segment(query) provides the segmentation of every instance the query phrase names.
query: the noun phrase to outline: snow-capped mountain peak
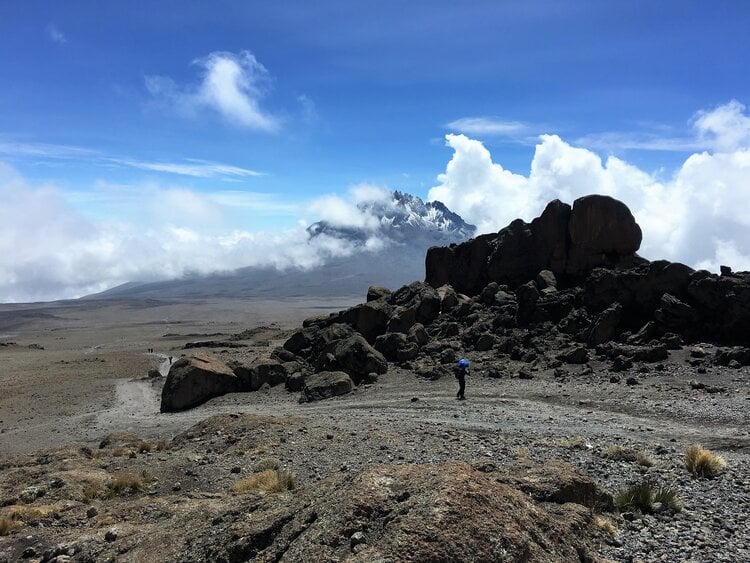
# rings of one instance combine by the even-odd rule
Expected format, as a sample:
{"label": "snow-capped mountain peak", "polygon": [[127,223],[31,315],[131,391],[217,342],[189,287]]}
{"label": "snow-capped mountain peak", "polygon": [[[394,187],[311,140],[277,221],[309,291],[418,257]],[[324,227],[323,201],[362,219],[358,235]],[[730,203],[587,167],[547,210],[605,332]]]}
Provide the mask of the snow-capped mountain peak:
{"label": "snow-capped mountain peak", "polygon": [[447,244],[451,242],[461,242],[472,237],[476,230],[475,226],[467,223],[457,214],[451,211],[440,201],[425,202],[420,198],[404,192],[393,191],[390,198],[382,198],[359,202],[357,207],[362,216],[362,221],[352,221],[351,225],[359,223],[367,227],[358,227],[338,225],[328,221],[319,221],[307,228],[312,238],[323,234],[337,238],[344,238],[348,240],[366,241],[372,238],[384,238],[399,242],[420,244]]}

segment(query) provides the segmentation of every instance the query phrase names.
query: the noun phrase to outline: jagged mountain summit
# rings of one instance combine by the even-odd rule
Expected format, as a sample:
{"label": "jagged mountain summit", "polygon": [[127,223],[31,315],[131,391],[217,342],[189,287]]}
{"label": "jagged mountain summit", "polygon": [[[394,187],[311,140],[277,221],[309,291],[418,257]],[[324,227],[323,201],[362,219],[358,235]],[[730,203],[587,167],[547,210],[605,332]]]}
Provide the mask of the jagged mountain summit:
{"label": "jagged mountain summit", "polygon": [[244,267],[233,272],[203,276],[196,275],[174,280],[146,283],[133,281],[92,296],[97,299],[121,298],[126,299],[185,299],[210,297],[243,298],[251,297],[268,298],[360,296],[371,284],[397,288],[412,281],[425,279],[424,261],[427,248],[464,242],[474,236],[476,229],[439,201],[428,202],[407,193],[395,191],[388,196],[369,199],[358,204],[359,216],[352,218],[351,225],[338,224],[328,221],[319,221],[308,226],[309,243],[314,244],[324,237],[336,240],[352,250],[349,255],[329,258],[322,266],[307,270],[291,268],[281,271],[271,267]]}
{"label": "jagged mountain summit", "polygon": [[324,235],[362,242],[373,236],[381,236],[396,242],[412,244],[427,242],[434,244],[443,244],[453,242],[461,242],[474,236],[477,227],[467,223],[457,214],[451,211],[441,201],[425,202],[418,197],[395,190],[390,199],[363,202],[357,206],[365,216],[374,219],[369,228],[339,226],[326,221],[320,221],[313,224],[307,229],[311,237]]}

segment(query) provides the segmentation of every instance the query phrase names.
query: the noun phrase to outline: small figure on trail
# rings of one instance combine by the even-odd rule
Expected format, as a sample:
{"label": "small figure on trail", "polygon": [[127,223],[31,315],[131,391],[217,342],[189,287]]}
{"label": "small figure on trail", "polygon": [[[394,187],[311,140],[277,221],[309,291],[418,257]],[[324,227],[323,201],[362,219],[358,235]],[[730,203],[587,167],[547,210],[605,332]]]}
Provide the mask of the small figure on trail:
{"label": "small figure on trail", "polygon": [[168,359],[171,366],[172,360],[172,358],[174,357],[170,356],[169,355]]}
{"label": "small figure on trail", "polygon": [[464,400],[465,398],[464,394],[465,390],[465,379],[468,374],[469,368],[469,361],[465,358],[461,358],[457,363],[454,369],[455,376],[458,380],[459,384],[459,389],[457,395],[457,399]]}

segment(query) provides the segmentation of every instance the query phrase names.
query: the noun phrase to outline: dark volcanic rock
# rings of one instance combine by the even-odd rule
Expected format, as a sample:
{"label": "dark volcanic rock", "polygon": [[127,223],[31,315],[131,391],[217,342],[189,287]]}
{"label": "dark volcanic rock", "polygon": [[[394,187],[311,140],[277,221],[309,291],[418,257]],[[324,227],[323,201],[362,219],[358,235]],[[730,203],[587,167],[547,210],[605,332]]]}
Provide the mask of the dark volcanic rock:
{"label": "dark volcanic rock", "polygon": [[599,195],[590,195],[578,199],[574,202],[568,226],[568,234],[570,241],[565,268],[566,273],[577,275],[589,271],[594,267],[616,265],[624,258],[633,256],[640,246],[642,238],[641,230],[627,206],[611,197]]}
{"label": "dark volcanic rock", "polygon": [[450,284],[456,291],[475,295],[491,281],[515,287],[535,278],[541,271],[549,271],[553,276],[562,275],[582,277],[595,267],[637,263],[642,260],[634,255],[641,243],[641,232],[627,206],[609,196],[593,195],[580,198],[574,202],[573,207],[556,200],[547,205],[541,216],[528,223],[518,219],[494,235],[484,235],[459,245],[430,248],[426,258],[426,282],[434,287]]}
{"label": "dark volcanic rock", "polygon": [[315,363],[316,371],[331,371],[339,370],[347,372],[357,384],[364,379],[371,373],[381,374],[387,372],[387,363],[383,355],[371,346],[362,336],[355,334],[343,339],[332,342],[323,349]]}
{"label": "dark volcanic rock", "polygon": [[230,368],[216,357],[204,354],[197,354],[181,358],[172,364],[162,392],[160,412],[171,412],[191,408],[210,399],[239,389],[239,379]]}
{"label": "dark volcanic rock", "polygon": [[310,402],[341,395],[351,392],[353,388],[353,383],[348,374],[338,371],[324,371],[311,375],[306,379],[302,388],[301,400]]}

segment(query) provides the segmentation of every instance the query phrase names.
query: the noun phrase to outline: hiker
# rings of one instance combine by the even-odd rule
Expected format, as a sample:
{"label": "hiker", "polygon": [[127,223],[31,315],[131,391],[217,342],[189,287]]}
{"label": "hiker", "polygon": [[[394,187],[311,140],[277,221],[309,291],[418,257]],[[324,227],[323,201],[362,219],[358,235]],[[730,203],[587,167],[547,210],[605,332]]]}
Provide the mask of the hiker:
{"label": "hiker", "polygon": [[457,400],[464,400],[465,398],[464,394],[465,390],[465,379],[468,374],[469,365],[469,361],[465,358],[461,358],[457,363],[454,369],[455,376],[458,380],[459,384],[459,389],[457,395]]}

